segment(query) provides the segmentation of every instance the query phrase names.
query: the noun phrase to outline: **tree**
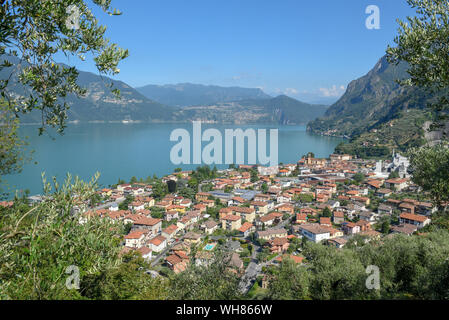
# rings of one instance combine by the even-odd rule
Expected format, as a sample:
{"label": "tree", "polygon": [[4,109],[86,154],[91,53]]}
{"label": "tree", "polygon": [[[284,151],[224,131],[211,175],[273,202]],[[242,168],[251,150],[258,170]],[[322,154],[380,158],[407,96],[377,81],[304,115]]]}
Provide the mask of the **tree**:
{"label": "tree", "polygon": [[[398,21],[400,27],[399,34],[394,40],[397,46],[393,47],[388,46],[387,51],[387,57],[390,63],[397,64],[402,61],[408,62],[409,67],[407,71],[411,77],[398,82],[405,86],[416,86],[427,89],[430,93],[436,93],[439,97],[438,102],[431,106],[438,112],[448,109],[449,105],[448,93],[447,89],[449,85],[449,51],[447,45],[447,36],[449,32],[449,2],[445,0],[406,0],[412,8],[416,8],[417,15],[413,17],[407,17],[407,21]],[[447,118],[447,115],[439,114],[443,118]]]}
{"label": "tree", "polygon": [[386,220],[382,223],[381,228],[381,232],[384,234],[388,234],[390,230],[390,221],[388,220]]}
{"label": "tree", "polygon": [[268,299],[277,300],[300,300],[309,299],[309,288],[311,279],[308,271],[304,267],[297,264],[290,258],[284,258],[279,267],[273,270],[273,274],[269,282],[267,295]]}
{"label": "tree", "polygon": [[433,147],[423,147],[419,149],[415,148],[409,151],[411,169],[412,169],[413,174],[411,179],[425,191],[430,193],[434,203],[441,209],[443,208],[443,202],[449,201],[449,150],[444,144],[440,144]]}
{"label": "tree", "polygon": [[310,194],[299,194],[298,196],[298,200],[302,202],[303,203],[309,203],[313,201],[313,196]]}
{"label": "tree", "polygon": [[16,172],[20,172],[24,161],[24,152],[23,147],[25,146],[25,142],[18,135],[17,131],[19,123],[18,119],[14,115],[8,108],[6,104],[0,98],[0,177],[9,174]]}
{"label": "tree", "polygon": [[354,180],[359,183],[363,182],[365,178],[365,176],[361,173],[357,173],[353,176],[353,180]]}
{"label": "tree", "polygon": [[400,177],[398,171],[393,171],[389,174],[388,179],[398,178]]}
{"label": "tree", "polygon": [[83,293],[76,290],[70,290],[66,287],[67,267],[76,266],[79,270],[81,280],[86,276],[95,274],[99,270],[106,271],[119,265],[118,253],[121,247],[118,235],[122,234],[123,227],[121,223],[115,224],[106,219],[93,216],[81,224],[78,216],[72,214],[72,209],[76,201],[87,201],[95,192],[98,175],[87,184],[76,178],[72,180],[70,174],[61,186],[54,181],[53,186],[44,179],[43,181],[46,200],[34,207],[22,206],[16,206],[5,212],[0,217],[0,246],[2,254],[0,258],[0,299],[80,299]]}
{"label": "tree", "polygon": [[[6,166],[0,167],[12,172],[19,170],[21,166],[20,149],[23,143],[14,136],[16,122],[11,122],[11,115],[17,117],[35,110],[40,110],[43,119],[38,134],[45,132],[46,126],[55,127],[60,134],[64,131],[69,106],[63,99],[69,94],[84,96],[87,91],[76,83],[78,72],[75,68],[56,63],[53,58],[58,54],[77,57],[83,61],[86,54],[92,55],[100,74],[119,74],[118,63],[128,56],[128,51],[120,48],[114,43],[109,43],[109,39],[105,38],[106,27],[100,25],[84,0],[63,1],[51,0],[46,1],[36,0],[15,0],[13,1],[0,1],[0,55],[3,59],[0,63],[0,70],[8,75],[0,80],[1,102],[0,123],[9,123],[8,139],[2,138],[1,156],[5,155]],[[11,79],[30,89],[25,95],[18,95],[11,93],[9,83]],[[111,11],[110,0],[93,0],[92,2],[111,15],[121,14],[116,10]],[[111,90],[118,95],[118,89]]]}
{"label": "tree", "polygon": [[178,168],[180,167],[176,168],[175,168],[174,172],[177,173],[182,171],[182,168]]}
{"label": "tree", "polygon": [[252,168],[250,171],[251,178],[251,182],[253,182],[253,183],[258,181],[259,180],[258,173],[257,169]]}
{"label": "tree", "polygon": [[181,300],[204,300],[208,299],[217,300],[227,300],[238,299],[240,296],[238,288],[239,278],[229,270],[229,266],[230,256],[220,251],[215,251],[212,262],[207,266],[197,266],[193,263],[183,272],[176,275],[170,279],[170,299]]}
{"label": "tree", "polygon": [[330,207],[326,207],[323,209],[322,216],[325,217],[331,217],[332,215],[332,213],[330,209],[328,208]]}
{"label": "tree", "polygon": [[261,186],[261,191],[264,193],[266,193],[268,190],[269,189],[267,183],[264,182]]}

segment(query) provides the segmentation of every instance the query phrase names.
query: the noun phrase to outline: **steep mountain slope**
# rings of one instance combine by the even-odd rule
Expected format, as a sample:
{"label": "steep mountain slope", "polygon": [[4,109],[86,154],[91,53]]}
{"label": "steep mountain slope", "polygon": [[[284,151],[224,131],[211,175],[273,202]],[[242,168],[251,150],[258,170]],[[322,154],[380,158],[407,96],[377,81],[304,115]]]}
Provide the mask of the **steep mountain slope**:
{"label": "steep mountain slope", "polygon": [[272,97],[264,93],[261,89],[255,88],[227,87],[223,87],[210,85],[208,86],[198,84],[184,83],[179,84],[157,85],[146,85],[135,89],[148,98],[163,104],[182,107],[214,104],[217,103],[237,101],[249,99],[268,99]]}
{"label": "steep mountain slope", "polygon": [[388,118],[400,110],[411,108],[422,108],[427,98],[425,94],[419,90],[412,88],[405,88],[396,83],[395,80],[407,77],[407,66],[404,62],[396,66],[390,65],[384,55],[368,74],[350,83],[345,93],[336,103],[329,107],[324,116],[308,124],[308,129],[313,132],[324,134],[346,136],[351,136],[359,134]]}
{"label": "steep mountain slope", "polygon": [[424,132],[422,128],[425,121],[431,119],[432,115],[426,107],[434,98],[421,89],[414,87],[405,88],[396,83],[395,80],[407,78],[407,66],[404,62],[396,66],[389,64],[384,55],[379,61],[366,75],[350,83],[345,93],[336,103],[329,107],[324,116],[308,123],[308,130],[312,132],[325,135],[344,136],[352,139],[349,144],[339,146],[335,151],[356,154],[360,156],[384,156],[390,152],[393,147],[401,150],[424,143]]}
{"label": "steep mountain slope", "polygon": [[[70,106],[70,108],[67,113],[69,121],[75,120],[84,121],[119,121],[125,118],[129,118],[133,120],[150,121],[167,121],[174,120],[174,113],[178,108],[166,106],[155,102],[145,97],[124,82],[115,80],[88,72],[79,71],[79,75],[77,83],[82,87],[87,89],[86,97],[80,98],[72,94],[68,95],[65,100]],[[15,64],[11,67],[0,71],[0,78],[4,79],[13,73],[7,90],[17,95],[28,95],[30,91],[17,82],[17,75],[20,69],[18,58],[6,57],[11,62]],[[41,122],[41,117],[39,111],[34,111],[21,117],[22,123]],[[113,94],[109,85],[112,81],[114,88],[118,88],[121,93],[121,99],[117,99]]]}

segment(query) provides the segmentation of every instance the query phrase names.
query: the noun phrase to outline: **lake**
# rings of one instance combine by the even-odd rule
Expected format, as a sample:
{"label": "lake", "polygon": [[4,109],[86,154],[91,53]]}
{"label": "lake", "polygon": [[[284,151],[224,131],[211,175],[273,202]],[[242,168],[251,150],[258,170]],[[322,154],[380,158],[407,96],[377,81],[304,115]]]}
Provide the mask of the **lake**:
{"label": "lake", "polygon": [[[159,177],[171,173],[176,167],[181,167],[185,170],[195,169],[199,165],[173,165],[170,160],[170,150],[177,142],[169,141],[172,130],[179,128],[187,129],[191,134],[192,130],[192,123],[174,124],[132,123],[128,124],[118,123],[84,123],[82,124],[69,124],[63,136],[53,133],[38,136],[37,126],[22,126],[19,133],[23,136],[28,136],[29,146],[34,152],[32,160],[25,165],[21,173],[4,177],[8,184],[2,188],[13,193],[17,190],[29,190],[31,195],[42,193],[41,172],[45,172],[47,177],[56,176],[58,181],[62,181],[67,172],[86,180],[91,178],[98,170],[101,174],[99,183],[103,186],[117,183],[119,178],[128,181],[133,176],[144,178],[155,174]],[[251,125],[202,124],[203,133],[206,128],[215,128],[222,132],[223,138],[225,129],[247,128],[262,129],[278,129],[279,162],[288,163],[295,163],[305,154],[310,151],[315,153],[316,157],[328,157],[343,139],[339,138],[319,136],[306,132],[305,126]],[[227,168],[229,165],[217,165],[218,168]],[[209,142],[203,142],[203,146]]]}

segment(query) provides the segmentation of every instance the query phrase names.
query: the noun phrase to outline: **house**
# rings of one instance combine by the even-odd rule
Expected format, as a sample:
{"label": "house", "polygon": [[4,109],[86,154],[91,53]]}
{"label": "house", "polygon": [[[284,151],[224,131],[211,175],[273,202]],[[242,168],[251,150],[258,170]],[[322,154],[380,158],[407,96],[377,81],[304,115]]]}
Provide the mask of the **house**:
{"label": "house", "polygon": [[382,198],[390,197],[393,192],[392,190],[383,188],[378,189],[375,193],[375,196]]}
{"label": "house", "polygon": [[207,235],[208,234],[212,234],[216,229],[217,231],[218,226],[217,222],[216,222],[213,220],[209,220],[204,223],[204,229]]}
{"label": "house", "polygon": [[173,238],[177,232],[178,231],[178,227],[176,225],[172,224],[173,225],[170,225],[164,229],[163,228],[162,233],[161,235],[165,237],[165,238],[169,240]]}
{"label": "house", "polygon": [[393,225],[391,227],[391,231],[392,233],[396,233],[408,235],[411,235],[418,230],[418,227],[416,225],[405,223],[407,224]]}
{"label": "house", "polygon": [[282,218],[282,214],[274,212],[271,213],[261,217],[257,223],[259,224],[257,225],[270,226],[280,222]]}
{"label": "house", "polygon": [[187,255],[182,251],[178,251],[175,253],[170,255],[165,258],[165,262],[170,269],[173,270],[175,274],[177,274],[186,270],[189,259]]}
{"label": "house", "polygon": [[160,234],[161,230],[162,223],[162,219],[150,218],[144,216],[140,216],[137,220],[134,221],[132,228],[132,230],[149,230],[152,235],[155,235]]}
{"label": "house", "polygon": [[408,202],[403,202],[399,204],[399,209],[401,212],[413,214],[415,213],[415,206],[412,204]]}
{"label": "house", "polygon": [[386,188],[391,189],[397,191],[401,191],[406,188],[408,187],[408,181],[410,181],[406,178],[395,178],[393,179],[389,179],[385,181],[385,184]]}
{"label": "house", "polygon": [[432,214],[437,211],[437,207],[432,204],[433,203],[423,202],[418,202],[415,208],[416,213],[418,214],[430,216]]}
{"label": "house", "polygon": [[258,231],[256,232],[256,236],[258,239],[269,240],[273,239],[276,237],[287,237],[288,234],[286,229],[282,228],[271,228],[264,231]]}
{"label": "house", "polygon": [[174,219],[178,219],[179,218],[179,214],[178,211],[167,211],[165,214],[165,219],[166,221],[170,221]]}
{"label": "house", "polygon": [[281,253],[286,252],[289,246],[289,242],[287,238],[281,238],[277,237],[273,239],[268,241],[267,244],[269,247],[271,252],[274,253],[274,252],[279,253]]}
{"label": "house", "polygon": [[286,213],[292,215],[294,214],[294,206],[286,203],[281,205],[277,207],[276,206],[276,210],[282,213]]}
{"label": "house", "polygon": [[228,202],[228,206],[236,206],[243,205],[247,200],[241,197],[235,197],[231,198]]}
{"label": "house", "polygon": [[308,239],[316,243],[330,238],[330,231],[326,228],[323,227],[318,224],[301,224],[299,227],[301,234],[307,238]]}
{"label": "house", "polygon": [[365,220],[360,220],[356,222],[355,225],[360,227],[360,232],[362,232],[372,230],[372,223],[369,222]]}
{"label": "house", "polygon": [[330,156],[330,160],[333,161],[347,161],[352,159],[352,156],[348,154],[331,154]]}
{"label": "house", "polygon": [[263,215],[268,213],[268,202],[262,201],[252,201],[250,204],[250,208],[254,208],[255,209],[257,214],[259,214]]}
{"label": "house", "polygon": [[333,245],[338,248],[343,248],[347,241],[346,239],[342,238],[333,238],[335,239],[330,239],[328,240],[328,244]]}
{"label": "house", "polygon": [[328,217],[320,217],[320,225],[328,226],[332,226],[331,219]]}
{"label": "house", "polygon": [[150,246],[151,244],[151,249],[156,252],[161,252],[166,248],[167,244],[167,240],[164,236],[160,235],[153,238],[149,241]]}
{"label": "house", "polygon": [[222,227],[224,230],[231,231],[239,229],[241,226],[241,222],[242,220],[240,216],[230,214],[226,216],[221,219],[222,223]]}
{"label": "house", "polygon": [[301,210],[300,208],[300,213],[305,213],[303,214],[314,216],[318,215],[318,211],[312,208],[302,208]]}
{"label": "house", "polygon": [[307,223],[307,215],[304,213],[297,213],[296,216],[295,223],[299,224],[306,223]]}
{"label": "house", "polygon": [[245,238],[247,238],[250,234],[250,233],[254,232],[255,228],[254,225],[248,222],[246,222],[237,230],[241,233],[239,234]]}
{"label": "house", "polygon": [[140,231],[135,230],[137,231],[132,231],[127,235],[124,238],[125,242],[125,246],[132,248],[139,248],[143,246],[147,235],[145,231],[139,230]]}
{"label": "house", "polygon": [[143,246],[137,249],[137,250],[141,255],[143,259],[147,262],[151,261],[152,257],[152,249],[147,246]]}
{"label": "house", "polygon": [[119,207],[117,203],[115,202],[113,202],[109,208],[109,210],[114,212],[119,210]]}
{"label": "house", "polygon": [[393,212],[393,208],[391,206],[384,204],[380,204],[377,209],[378,213],[382,215],[385,214],[391,215]]}
{"label": "house", "polygon": [[145,204],[142,202],[136,201],[131,202],[128,206],[128,209],[131,210],[137,211],[139,210],[143,210],[145,208]]}
{"label": "house", "polygon": [[207,200],[209,198],[210,194],[205,192],[199,192],[195,195],[195,199],[198,201],[200,201]]}
{"label": "house", "polygon": [[267,194],[256,194],[254,198],[254,202],[255,201],[267,202],[271,200],[271,196]]}
{"label": "house", "polygon": [[293,195],[289,193],[284,192],[283,194],[277,196],[276,202],[277,201],[279,203],[288,203],[292,201],[293,197]]}
{"label": "house", "polygon": [[411,224],[417,226],[418,229],[422,228],[427,225],[431,222],[431,219],[426,216],[407,213],[402,213],[399,218],[400,223]]}
{"label": "house", "polygon": [[352,222],[345,222],[343,223],[342,224],[342,228],[345,234],[352,235],[353,235],[360,232],[360,226]]}
{"label": "house", "polygon": [[279,256],[273,261],[276,263],[280,263],[284,260],[286,259],[290,259],[294,261],[296,264],[300,264],[303,262],[304,258],[304,257],[289,254],[285,254],[280,256]]}
{"label": "house", "polygon": [[333,223],[336,224],[340,224],[344,222],[345,220],[344,212],[340,211],[334,211],[333,214]]}
{"label": "house", "polygon": [[361,211],[359,215],[360,220],[363,220],[368,222],[372,224],[376,222],[377,220],[377,214],[373,213],[375,212],[367,211]]}
{"label": "house", "polygon": [[245,220],[251,223],[255,220],[255,212],[256,212],[254,208],[246,207],[239,207],[231,206],[233,207],[228,207],[228,209],[232,210],[232,213],[242,218],[242,220]]}
{"label": "house", "polygon": [[183,238],[185,243],[190,244],[195,244],[199,242],[201,238],[201,235],[197,233],[193,232],[187,232],[184,236]]}

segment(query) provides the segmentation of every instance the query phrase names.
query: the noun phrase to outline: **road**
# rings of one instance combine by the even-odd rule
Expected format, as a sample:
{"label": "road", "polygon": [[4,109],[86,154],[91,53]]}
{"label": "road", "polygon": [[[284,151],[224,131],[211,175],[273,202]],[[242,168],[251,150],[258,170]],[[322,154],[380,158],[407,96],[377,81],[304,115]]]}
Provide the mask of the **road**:
{"label": "road", "polygon": [[[260,264],[256,257],[258,252],[262,251],[261,250],[260,246],[256,245],[257,244],[253,244],[253,249],[251,257],[251,262],[249,263],[244,275],[243,275],[239,284],[239,288],[242,294],[246,294],[248,293],[255,281],[257,277],[262,271],[263,267],[271,264],[278,256],[278,255],[274,257],[269,261]],[[279,228],[283,228],[286,224],[290,223],[291,218],[281,222],[276,226]]]}

